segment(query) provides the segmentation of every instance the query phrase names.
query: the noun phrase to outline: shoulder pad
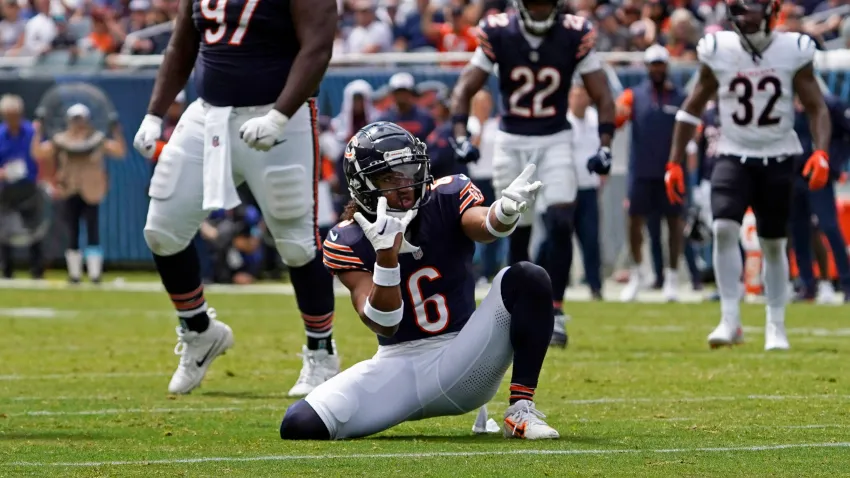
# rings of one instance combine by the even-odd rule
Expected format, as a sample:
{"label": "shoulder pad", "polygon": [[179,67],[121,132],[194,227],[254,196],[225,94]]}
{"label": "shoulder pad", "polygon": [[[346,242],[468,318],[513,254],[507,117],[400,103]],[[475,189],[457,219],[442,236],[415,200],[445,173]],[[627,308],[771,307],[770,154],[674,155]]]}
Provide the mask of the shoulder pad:
{"label": "shoulder pad", "polygon": [[818,49],[816,41],[809,35],[802,33],[792,33],[796,37],[795,42],[800,60],[799,66],[802,67],[809,63],[814,61],[814,56]]}
{"label": "shoulder pad", "polygon": [[355,221],[351,220],[346,220],[337,224],[329,231],[326,242],[337,243],[335,244],[350,246],[355,244],[361,240],[364,236],[363,231]]}
{"label": "shoulder pad", "polygon": [[696,50],[699,61],[703,63],[709,63],[715,56],[717,51],[718,41],[716,33],[711,33],[702,37],[697,44]]}
{"label": "shoulder pad", "polygon": [[510,16],[506,13],[497,13],[488,15],[480,20],[478,27],[481,30],[485,32],[485,34],[508,27],[510,23]]}
{"label": "shoulder pad", "polygon": [[437,195],[432,200],[440,201],[444,204],[453,204],[460,215],[471,207],[478,206],[484,203],[484,196],[477,186],[473,184],[470,178],[462,174],[447,176],[439,179],[431,186],[432,194]]}

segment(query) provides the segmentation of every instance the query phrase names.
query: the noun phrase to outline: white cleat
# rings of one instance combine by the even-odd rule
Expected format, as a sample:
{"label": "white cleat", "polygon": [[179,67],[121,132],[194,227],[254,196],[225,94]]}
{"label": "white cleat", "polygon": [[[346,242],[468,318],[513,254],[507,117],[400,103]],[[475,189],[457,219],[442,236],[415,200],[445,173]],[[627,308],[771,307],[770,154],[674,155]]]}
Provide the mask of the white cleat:
{"label": "white cleat", "polygon": [[543,413],[536,409],[534,402],[529,400],[520,400],[508,408],[505,413],[503,429],[505,438],[517,438],[533,440],[538,439],[556,439],[560,437],[559,433],[541,419],[546,417]]}
{"label": "white cleat", "polygon": [[[302,346],[302,353],[303,365],[298,380],[288,393],[288,397],[303,397],[307,395],[320,385],[340,372],[340,365],[339,356],[336,354],[330,355],[326,349],[314,350],[309,350],[306,346]],[[336,352],[336,345],[334,340],[333,347]]]}
{"label": "white cleat", "polygon": [[818,289],[816,299],[816,304],[832,304],[837,302],[837,295],[835,290],[831,282],[827,281],[820,281],[818,285]]}
{"label": "white cleat", "polygon": [[790,350],[790,345],[788,341],[784,325],[783,323],[779,323],[767,322],[765,330],[765,351],[782,350]]}
{"label": "white cleat", "polygon": [[663,289],[663,298],[665,302],[678,302],[678,284],[670,279],[664,280]]}
{"label": "white cleat", "polygon": [[637,269],[633,269],[630,274],[629,281],[625,287],[621,292],[620,297],[621,302],[631,302],[635,300],[638,294],[645,286],[645,282],[641,273]]}
{"label": "white cleat", "polygon": [[734,326],[729,324],[725,321],[721,321],[721,322],[708,337],[709,346],[713,349],[726,346],[738,345],[743,343],[743,329],[739,326]]}
{"label": "white cleat", "polygon": [[200,385],[209,366],[216,357],[224,354],[226,350],[233,346],[234,340],[231,328],[222,322],[216,320],[216,311],[211,308],[207,310],[210,321],[208,329],[203,332],[185,331],[179,325],[176,329],[178,337],[178,343],[174,350],[175,354],[180,356],[180,362],[168,386],[169,394],[187,394]]}

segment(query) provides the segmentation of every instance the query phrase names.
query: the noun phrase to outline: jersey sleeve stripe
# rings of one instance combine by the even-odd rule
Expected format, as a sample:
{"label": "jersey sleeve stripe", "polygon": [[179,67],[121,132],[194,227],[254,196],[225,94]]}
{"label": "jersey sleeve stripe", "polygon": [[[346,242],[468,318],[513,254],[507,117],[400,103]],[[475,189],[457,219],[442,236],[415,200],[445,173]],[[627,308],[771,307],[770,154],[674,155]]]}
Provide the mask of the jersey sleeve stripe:
{"label": "jersey sleeve stripe", "polygon": [[335,251],[346,253],[353,253],[353,250],[348,246],[343,245],[332,242],[330,240],[326,239],[323,244],[323,247],[331,249]]}
{"label": "jersey sleeve stripe", "polygon": [[484,201],[484,197],[480,190],[472,183],[470,182],[463,189],[460,194],[460,200],[459,213],[463,213],[468,209],[472,207],[481,205]]}
{"label": "jersey sleeve stripe", "polygon": [[323,258],[323,262],[326,268],[330,273],[348,271],[356,270],[360,270],[370,272],[365,266],[340,263],[325,256]]}
{"label": "jersey sleeve stripe", "polygon": [[354,255],[348,254],[342,254],[330,252],[330,250],[324,250],[323,253],[325,259],[331,260],[338,263],[343,263],[347,264],[360,265],[360,266],[364,265],[361,259]]}
{"label": "jersey sleeve stripe", "polygon": [[579,59],[584,58],[594,48],[597,35],[595,29],[590,29],[582,38],[578,49],[576,54],[576,58]]}
{"label": "jersey sleeve stripe", "polygon": [[483,29],[477,27],[476,36],[478,45],[489,59],[492,61],[495,61],[495,57],[492,46],[486,33]]}

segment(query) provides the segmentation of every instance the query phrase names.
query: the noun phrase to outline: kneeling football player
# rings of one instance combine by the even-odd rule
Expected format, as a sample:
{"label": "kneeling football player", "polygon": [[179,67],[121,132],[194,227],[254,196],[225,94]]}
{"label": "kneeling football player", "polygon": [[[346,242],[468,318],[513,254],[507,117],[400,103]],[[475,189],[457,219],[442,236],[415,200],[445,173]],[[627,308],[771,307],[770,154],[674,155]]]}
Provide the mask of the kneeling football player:
{"label": "kneeling football player", "polygon": [[321,385],[288,409],[279,428],[282,439],[337,439],[370,436],[406,421],[468,413],[489,402],[496,393],[508,366],[513,365],[509,402],[503,424],[504,436],[531,439],[558,438],[560,434],[544,422],[534,403],[534,393],[553,329],[550,278],[541,267],[522,261],[499,272],[482,304],[476,309],[472,268],[474,242],[486,243],[510,235],[542,184],[528,184],[535,167],[529,165],[490,208],[481,207],[483,196],[464,174],[432,179],[425,145],[397,124],[381,122],[366,126],[351,139],[344,154],[345,172],[353,199],[343,215],[344,221],[332,228],[324,244],[324,264],[349,289],[354,307],[364,324],[378,335],[379,349],[372,358],[359,363]]}

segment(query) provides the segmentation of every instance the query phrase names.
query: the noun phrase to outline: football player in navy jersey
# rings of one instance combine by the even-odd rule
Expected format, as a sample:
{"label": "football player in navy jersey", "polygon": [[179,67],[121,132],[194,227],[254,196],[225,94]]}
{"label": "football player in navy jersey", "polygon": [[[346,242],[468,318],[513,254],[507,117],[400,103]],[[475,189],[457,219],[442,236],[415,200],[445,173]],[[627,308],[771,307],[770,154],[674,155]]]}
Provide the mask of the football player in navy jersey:
{"label": "football player in navy jersey", "polygon": [[290,275],[307,334],[301,374],[289,396],[303,396],[340,370],[331,335],[334,302],[332,278],[322,266],[316,216],[319,164],[315,95],[330,60],[337,23],[337,6],[335,0],[181,0],[175,29],[159,70],[149,107],[133,143],[146,158],[154,154],[161,131],[163,116],[194,70],[194,85],[200,98],[187,108],[159,159],[148,191],[151,198],[144,234],[165,288],[175,306],[181,325],[177,326],[179,365],[169,384],[169,393],[188,393],[199,385],[212,361],[233,345],[232,329],[216,319],[214,309],[208,308],[201,283],[199,261],[192,239],[205,217],[213,210],[235,208],[240,202],[235,186],[245,182],[250,187]]}
{"label": "football player in navy jersey", "polygon": [[482,207],[483,195],[466,175],[454,175],[432,180],[425,144],[394,123],[380,122],[363,127],[350,141],[344,154],[345,170],[352,198],[341,223],[331,230],[324,244],[324,263],[350,291],[353,305],[363,323],[378,335],[379,348],[375,356],[352,367],[316,388],[309,396],[289,407],[279,429],[282,439],[338,439],[372,435],[406,421],[468,413],[486,404],[495,394],[508,367],[513,364],[508,408],[504,415],[504,436],[529,439],[559,438],[558,432],[545,423],[534,402],[534,393],[552,331],[551,284],[545,270],[528,262],[519,262],[499,272],[481,305],[475,308],[473,263],[474,242],[487,242],[510,235],[542,184],[529,181],[536,166],[528,165],[490,208]]}
{"label": "football player in navy jersey", "polygon": [[491,73],[498,74],[502,101],[500,131],[496,138],[493,162],[493,187],[498,195],[527,164],[537,164],[539,176],[546,186],[541,195],[541,205],[521,217],[519,226],[510,241],[510,263],[528,259],[528,247],[535,210],[542,210],[548,240],[545,265],[553,286],[553,307],[556,315],[553,345],[567,346],[566,319],[562,305],[568,278],[577,191],[576,164],[585,164],[585,158],[574,159],[571,145],[571,126],[567,120],[568,96],[574,74],[579,74],[599,113],[598,133],[601,145],[597,154],[586,163],[590,173],[607,175],[611,166],[610,146],[614,133],[615,105],[601,61],[594,51],[595,34],[589,22],[582,17],[562,13],[564,0],[514,0],[515,13],[501,13],[485,17],[479,26],[479,45],[467,67],[463,71],[453,94],[452,105],[455,150],[459,160],[465,162],[477,161],[479,153],[469,140],[467,124],[471,98],[486,82]]}

